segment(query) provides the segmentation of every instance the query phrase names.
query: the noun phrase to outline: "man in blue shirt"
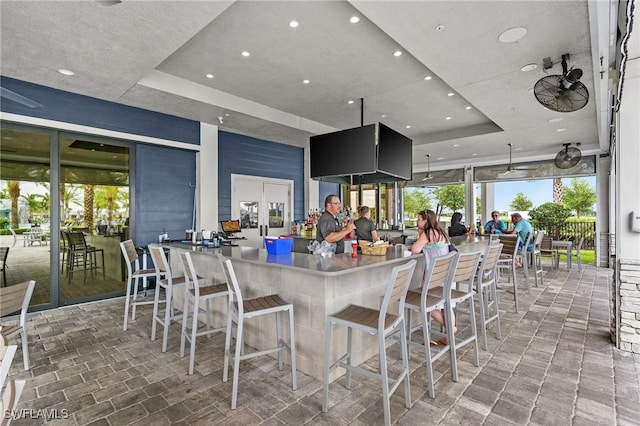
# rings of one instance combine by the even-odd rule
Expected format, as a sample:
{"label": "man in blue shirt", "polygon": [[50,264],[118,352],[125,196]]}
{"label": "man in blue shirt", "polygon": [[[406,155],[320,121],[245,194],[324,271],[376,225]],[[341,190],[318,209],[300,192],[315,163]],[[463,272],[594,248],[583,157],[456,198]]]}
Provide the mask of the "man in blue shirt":
{"label": "man in blue shirt", "polygon": [[[533,235],[533,229],[531,224],[527,220],[523,219],[521,215],[516,212],[511,215],[511,220],[514,225],[514,229],[510,231],[503,231],[503,233],[508,234],[518,234],[520,239],[519,250],[522,250],[523,245],[526,240],[528,234]],[[526,250],[529,252],[533,251],[533,238],[530,238],[529,243]],[[516,266],[520,267],[521,265],[519,261],[516,261]]]}

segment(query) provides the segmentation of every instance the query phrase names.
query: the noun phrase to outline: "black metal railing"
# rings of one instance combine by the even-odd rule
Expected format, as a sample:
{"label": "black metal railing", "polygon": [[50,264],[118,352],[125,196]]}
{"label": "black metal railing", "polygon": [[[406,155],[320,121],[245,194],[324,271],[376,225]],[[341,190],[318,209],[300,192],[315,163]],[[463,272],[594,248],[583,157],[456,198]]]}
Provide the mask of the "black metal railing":
{"label": "black metal railing", "polygon": [[595,222],[567,222],[559,226],[553,226],[545,224],[538,224],[532,221],[532,224],[536,230],[544,230],[546,235],[550,236],[555,240],[573,241],[577,242],[584,237],[584,241],[582,249],[591,250],[595,250],[596,229]]}

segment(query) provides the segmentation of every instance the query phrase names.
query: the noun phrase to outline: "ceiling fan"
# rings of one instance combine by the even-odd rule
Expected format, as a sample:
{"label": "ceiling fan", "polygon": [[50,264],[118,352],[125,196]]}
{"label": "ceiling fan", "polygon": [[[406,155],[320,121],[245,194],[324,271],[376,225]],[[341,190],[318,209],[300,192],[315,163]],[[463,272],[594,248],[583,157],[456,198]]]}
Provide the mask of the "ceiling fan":
{"label": "ceiling fan", "polygon": [[427,160],[427,173],[425,176],[422,180],[423,181],[431,180],[433,177],[433,176],[430,171],[430,154],[426,154]]}
{"label": "ceiling fan", "polygon": [[499,169],[494,169],[495,171],[499,171],[501,175],[506,175],[513,172],[518,171],[530,170],[534,170],[537,168],[521,167],[515,167],[512,162],[512,153],[513,145],[512,143],[508,143],[509,149],[509,163],[506,169],[507,170]]}
{"label": "ceiling fan", "polygon": [[[576,165],[580,162],[581,158],[581,150],[575,147],[570,147],[571,143],[566,143],[562,145],[565,147],[556,155],[555,160],[555,165],[560,169],[568,169]],[[580,142],[575,145],[579,146]]]}
{"label": "ceiling fan", "polygon": [[[584,84],[579,81],[583,73],[581,69],[567,68],[567,61],[569,58],[569,54],[563,54],[561,62],[563,71],[562,75],[555,74],[546,76],[537,81],[534,86],[534,94],[539,103],[549,109],[559,112],[571,112],[576,111],[584,107],[587,103],[589,99],[589,94],[587,89]],[[550,58],[544,58],[544,70],[549,69],[553,67],[553,63]]]}

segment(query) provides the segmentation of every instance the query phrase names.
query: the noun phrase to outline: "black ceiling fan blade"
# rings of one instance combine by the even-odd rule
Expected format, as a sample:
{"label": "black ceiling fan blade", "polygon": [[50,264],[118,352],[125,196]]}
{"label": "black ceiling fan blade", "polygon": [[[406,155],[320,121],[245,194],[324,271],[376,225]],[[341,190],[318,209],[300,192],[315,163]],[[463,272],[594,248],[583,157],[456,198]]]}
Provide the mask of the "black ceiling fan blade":
{"label": "black ceiling fan blade", "polygon": [[534,86],[534,95],[540,104],[551,110],[559,112],[573,112],[582,108],[588,103],[589,95],[587,88],[579,81],[572,84],[570,88],[566,89],[561,86],[563,75],[549,75],[538,80]]}

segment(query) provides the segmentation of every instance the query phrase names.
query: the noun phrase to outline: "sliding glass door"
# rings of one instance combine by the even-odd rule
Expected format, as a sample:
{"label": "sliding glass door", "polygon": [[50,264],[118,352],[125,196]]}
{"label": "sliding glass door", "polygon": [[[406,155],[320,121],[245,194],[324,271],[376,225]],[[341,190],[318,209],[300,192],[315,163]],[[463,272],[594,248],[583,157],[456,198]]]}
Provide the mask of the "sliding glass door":
{"label": "sliding glass door", "polygon": [[8,248],[6,264],[6,279],[0,285],[12,285],[31,279],[36,279],[36,287],[30,305],[46,308],[124,294],[125,267],[118,243],[129,238],[129,186],[130,146],[128,142],[9,124],[3,122],[0,128],[1,137],[0,154],[0,246]]}

